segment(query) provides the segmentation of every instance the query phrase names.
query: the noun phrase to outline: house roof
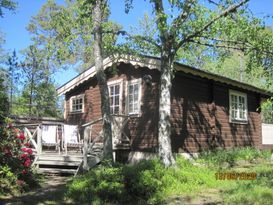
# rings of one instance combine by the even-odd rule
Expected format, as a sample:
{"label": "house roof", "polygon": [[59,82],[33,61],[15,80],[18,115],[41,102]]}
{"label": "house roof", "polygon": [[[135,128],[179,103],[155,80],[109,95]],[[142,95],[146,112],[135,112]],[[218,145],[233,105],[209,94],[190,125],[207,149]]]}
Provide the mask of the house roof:
{"label": "house roof", "polygon": [[[254,92],[268,96],[273,96],[273,93],[263,89],[258,88],[254,86],[244,83],[222,76],[203,70],[193,67],[179,63],[175,63],[174,67],[176,71],[180,71],[204,78],[205,78],[230,85],[250,91]],[[122,63],[126,63],[131,64],[137,68],[140,67],[147,67],[150,69],[155,69],[160,70],[160,58],[152,57],[136,57],[128,55],[124,56],[118,56],[108,57],[103,60],[103,68],[105,69],[112,66],[114,64]],[[57,88],[57,95],[61,95],[66,93],[88,80],[94,76],[96,72],[95,70],[95,66],[93,66],[81,73],[77,76],[63,85]]]}

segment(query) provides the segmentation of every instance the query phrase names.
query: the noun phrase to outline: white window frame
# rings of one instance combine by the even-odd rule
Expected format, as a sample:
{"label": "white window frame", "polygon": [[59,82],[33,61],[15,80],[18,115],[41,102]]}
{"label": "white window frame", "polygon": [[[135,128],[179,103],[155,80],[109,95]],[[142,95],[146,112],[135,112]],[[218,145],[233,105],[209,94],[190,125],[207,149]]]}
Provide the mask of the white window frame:
{"label": "white window frame", "polygon": [[[128,115],[140,115],[141,108],[141,104],[142,88],[142,81],[140,77],[139,79],[135,79],[127,82],[127,86],[125,87],[127,87],[126,98],[126,111]],[[129,86],[133,85],[137,84],[138,84],[139,88],[138,86],[138,100],[137,98],[138,106],[138,110],[136,112],[132,111],[129,110]]]}
{"label": "white window frame", "polygon": [[[83,113],[84,111],[84,106],[85,108],[84,103],[84,94],[79,94],[81,95],[72,96],[70,99],[70,112],[73,113]],[[82,99],[82,109],[80,110],[73,110],[73,100],[75,100],[76,99]]]}
{"label": "white window frame", "polygon": [[[247,94],[245,93],[240,92],[232,90],[229,90],[229,119],[231,123],[247,123],[248,119],[248,107]],[[237,106],[237,111],[236,109],[237,115],[237,117],[235,118],[232,117],[232,95],[235,96],[237,96],[237,102],[236,100]],[[241,116],[240,118],[240,113],[241,109],[239,109],[239,97],[243,97],[244,99],[244,107],[245,107],[243,119]]]}
{"label": "white window frame", "polygon": [[[113,86],[118,85],[120,86],[119,93],[119,113],[117,114],[121,114],[122,112],[122,103],[123,95],[122,97],[123,89],[123,79],[120,79],[116,80],[110,81],[107,83],[109,94],[109,99],[111,96],[110,87]],[[110,103],[110,107],[112,106]],[[113,114],[112,112],[111,114]]]}

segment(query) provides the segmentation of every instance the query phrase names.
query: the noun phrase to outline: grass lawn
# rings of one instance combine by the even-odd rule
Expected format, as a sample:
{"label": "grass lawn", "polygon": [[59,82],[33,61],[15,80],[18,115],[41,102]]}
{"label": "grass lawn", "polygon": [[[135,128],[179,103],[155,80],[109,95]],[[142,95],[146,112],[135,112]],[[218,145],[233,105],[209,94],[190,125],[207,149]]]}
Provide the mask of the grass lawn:
{"label": "grass lawn", "polygon": [[245,148],[226,151],[223,150],[202,154],[200,158],[194,161],[188,161],[181,157],[176,156],[177,164],[177,168],[164,168],[158,160],[144,161],[136,165],[118,165],[111,167],[102,166],[91,170],[86,174],[75,179],[68,185],[67,195],[75,201],[90,204],[265,204],[273,204],[273,164],[270,164],[271,152],[261,152],[252,148]]}
{"label": "grass lawn", "polygon": [[246,148],[227,151],[220,150],[214,152],[204,153],[196,160],[189,161],[180,156],[176,156],[177,168],[164,168],[158,159],[148,161],[144,161],[136,165],[127,165],[117,164],[113,166],[100,166],[91,170],[84,175],[73,178],[64,178],[56,176],[46,177],[41,188],[23,194],[19,196],[0,197],[0,203],[9,204],[50,204],[54,205],[63,204],[78,204],[111,205],[125,204],[131,205],[160,204],[174,205],[187,204],[237,204],[235,205],[246,204],[269,205],[273,204],[273,165],[270,160],[271,152],[261,152],[252,148]]}

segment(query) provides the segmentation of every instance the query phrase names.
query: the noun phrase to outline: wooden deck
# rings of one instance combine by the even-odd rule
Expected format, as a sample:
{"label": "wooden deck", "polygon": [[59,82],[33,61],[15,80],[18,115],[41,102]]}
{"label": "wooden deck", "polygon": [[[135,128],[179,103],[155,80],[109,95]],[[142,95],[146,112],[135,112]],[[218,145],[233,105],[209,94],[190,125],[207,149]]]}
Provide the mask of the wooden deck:
{"label": "wooden deck", "polygon": [[[26,137],[28,137],[36,153],[34,163],[33,161],[33,166],[37,167],[39,172],[56,173],[76,174],[82,169],[87,170],[101,162],[102,156],[103,145],[102,143],[103,139],[102,132],[99,133],[92,129],[96,123],[101,123],[102,119],[101,118],[88,123],[81,126],[84,130],[84,136],[80,138],[83,139],[83,143],[80,145],[69,150],[67,146],[65,146],[62,134],[60,131],[62,126],[64,126],[64,122],[46,122],[30,124],[18,125],[22,128],[23,126]],[[128,120],[128,116],[116,115],[118,116],[113,116],[113,150],[114,152],[118,150],[130,149],[130,141],[128,137],[124,131],[124,127]],[[58,142],[54,143],[54,146],[46,147],[42,142],[42,136],[41,131],[42,125],[49,125],[58,126]],[[90,136],[96,136],[95,139]]]}

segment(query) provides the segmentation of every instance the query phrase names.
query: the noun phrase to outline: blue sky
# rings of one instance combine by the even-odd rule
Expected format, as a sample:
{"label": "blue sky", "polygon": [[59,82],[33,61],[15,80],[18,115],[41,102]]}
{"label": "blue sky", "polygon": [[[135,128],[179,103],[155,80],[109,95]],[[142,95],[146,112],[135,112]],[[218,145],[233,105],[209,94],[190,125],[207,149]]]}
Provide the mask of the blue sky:
{"label": "blue sky", "polygon": [[[4,48],[10,51],[14,50],[19,51],[27,47],[30,43],[30,38],[29,34],[26,29],[26,27],[30,20],[31,16],[37,14],[42,5],[47,1],[45,0],[17,0],[18,4],[17,12],[13,13],[6,11],[4,18],[0,19],[0,27],[1,31],[5,33],[5,37],[6,41]],[[132,25],[136,25],[138,21],[142,17],[144,13],[150,10],[150,6],[149,1],[143,1],[135,0],[133,4],[134,8],[130,12],[129,14],[125,14],[124,9],[124,0],[110,0],[111,14],[110,19],[115,21],[124,26],[125,29]],[[267,14],[273,16],[273,0],[250,0],[250,6],[253,12],[256,16],[261,17]],[[61,85],[69,80],[74,77],[77,73],[71,69],[67,71],[61,71],[57,73],[55,79],[57,84]],[[268,25],[273,27],[273,20],[272,18],[266,21],[267,25]],[[56,0],[59,2],[63,2],[63,0]]]}

